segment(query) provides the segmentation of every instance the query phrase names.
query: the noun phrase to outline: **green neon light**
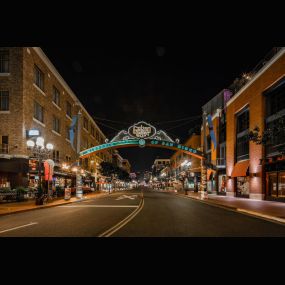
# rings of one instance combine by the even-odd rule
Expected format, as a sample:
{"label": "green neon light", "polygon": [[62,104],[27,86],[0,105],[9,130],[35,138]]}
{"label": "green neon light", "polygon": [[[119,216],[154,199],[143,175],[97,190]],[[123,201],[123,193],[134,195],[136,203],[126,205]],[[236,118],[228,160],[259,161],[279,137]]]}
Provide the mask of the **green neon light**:
{"label": "green neon light", "polygon": [[[100,150],[102,150],[118,146],[129,145],[140,145],[140,139],[131,139],[129,140],[119,141],[115,142],[107,143],[97,146],[91,148],[80,152],[80,156],[84,156]],[[199,154],[197,155],[203,156],[202,152],[199,151],[183,145],[164,141],[153,140],[149,141],[146,140],[145,146],[146,145],[148,144],[153,145],[170,146],[179,150],[184,150],[194,154]]]}

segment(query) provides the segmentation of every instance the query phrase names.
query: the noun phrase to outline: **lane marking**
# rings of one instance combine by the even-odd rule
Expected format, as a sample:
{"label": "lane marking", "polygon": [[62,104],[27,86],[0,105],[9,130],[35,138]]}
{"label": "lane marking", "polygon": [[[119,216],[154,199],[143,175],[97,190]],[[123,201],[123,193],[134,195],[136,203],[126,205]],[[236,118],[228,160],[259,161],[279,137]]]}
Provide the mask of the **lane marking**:
{"label": "lane marking", "polygon": [[60,206],[58,207],[69,208],[90,208],[88,207],[93,208],[137,208],[140,206],[136,205],[73,205],[69,206]]}
{"label": "lane marking", "polygon": [[128,199],[133,200],[137,198],[137,195],[127,196],[129,195],[123,195],[119,197],[115,200],[117,200]]}
{"label": "lane marking", "polygon": [[29,224],[28,224],[12,228],[6,230],[0,231],[0,234],[3,233],[19,229],[31,226],[38,224],[39,223],[31,223]]}
{"label": "lane marking", "polygon": [[123,227],[138,215],[143,208],[144,206],[144,198],[142,193],[142,198],[140,204],[137,209],[124,219],[118,223],[117,224],[106,231],[98,236],[99,237],[109,237],[119,230]]}

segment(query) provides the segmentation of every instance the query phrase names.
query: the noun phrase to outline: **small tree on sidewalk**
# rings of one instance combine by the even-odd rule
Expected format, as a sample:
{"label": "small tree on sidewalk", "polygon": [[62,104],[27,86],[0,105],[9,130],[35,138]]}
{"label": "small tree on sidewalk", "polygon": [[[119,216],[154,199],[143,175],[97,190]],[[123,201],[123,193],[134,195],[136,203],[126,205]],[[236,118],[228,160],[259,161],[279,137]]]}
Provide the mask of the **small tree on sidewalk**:
{"label": "small tree on sidewalk", "polygon": [[272,144],[272,141],[276,139],[276,138],[280,140],[282,138],[284,138],[285,134],[285,117],[281,117],[275,121],[273,125],[267,128],[261,133],[260,129],[257,125],[249,134],[249,141],[251,141],[258,145],[268,146],[268,145]]}
{"label": "small tree on sidewalk", "polygon": [[[282,118],[277,119],[262,132],[258,126],[256,126],[253,130],[249,132],[249,141],[251,141],[257,145],[261,145],[263,146],[262,153],[262,158],[261,162],[262,168],[262,173],[264,173],[265,169],[266,155],[266,151],[265,147],[279,145],[280,141],[281,142],[281,146],[279,146],[279,151],[283,156],[285,153],[285,147],[284,149],[285,143],[285,117],[280,117]],[[265,175],[263,178],[263,183],[261,184],[265,185]],[[265,189],[262,190],[265,191]]]}

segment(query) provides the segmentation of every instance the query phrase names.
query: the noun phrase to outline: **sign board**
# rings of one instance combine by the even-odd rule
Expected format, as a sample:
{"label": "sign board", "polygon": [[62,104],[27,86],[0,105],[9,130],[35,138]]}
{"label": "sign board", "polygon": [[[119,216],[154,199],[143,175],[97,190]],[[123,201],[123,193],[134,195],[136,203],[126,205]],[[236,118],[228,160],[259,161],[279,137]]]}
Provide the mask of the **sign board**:
{"label": "sign board", "polygon": [[145,122],[141,121],[131,126],[128,130],[128,132],[131,137],[138,138],[142,138],[146,139],[152,137],[156,134],[156,128],[153,126]]}
{"label": "sign board", "polygon": [[65,188],[65,194],[64,199],[66,200],[70,200],[71,196],[71,188]]}
{"label": "sign board", "polygon": [[30,129],[32,130],[28,130],[26,131],[27,137],[28,138],[35,137],[39,137],[40,135],[40,131],[37,129]]}

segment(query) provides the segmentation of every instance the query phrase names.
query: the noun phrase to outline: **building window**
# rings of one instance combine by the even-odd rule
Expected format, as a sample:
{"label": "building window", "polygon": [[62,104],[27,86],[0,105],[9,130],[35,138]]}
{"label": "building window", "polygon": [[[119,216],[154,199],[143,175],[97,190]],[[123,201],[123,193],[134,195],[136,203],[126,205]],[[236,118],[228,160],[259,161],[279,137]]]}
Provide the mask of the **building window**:
{"label": "building window", "polygon": [[93,125],[91,125],[91,134],[94,138],[95,136],[95,129]]}
{"label": "building window", "polygon": [[83,144],[82,144],[84,149],[88,149],[88,140],[87,139],[83,139]]}
{"label": "building window", "polygon": [[236,144],[236,160],[237,162],[242,160],[249,159],[249,140],[248,136],[249,132],[249,109],[247,108],[240,112],[237,116],[237,123]]}
{"label": "building window", "polygon": [[211,138],[209,134],[207,137],[207,151],[211,151]]}
{"label": "building window", "polygon": [[98,143],[100,143],[99,138],[99,133],[97,129],[96,132],[96,139]]}
{"label": "building window", "polygon": [[7,154],[9,153],[9,149],[8,147],[9,143],[9,139],[8,136],[2,136],[2,142],[0,150],[1,155],[2,154]]}
{"label": "building window", "polygon": [[238,161],[244,160],[249,158],[249,142],[248,137],[249,136],[245,135],[238,138],[237,139],[237,144],[236,148],[237,160]]}
{"label": "building window", "polygon": [[9,73],[9,51],[0,51],[0,73]]}
{"label": "building window", "polygon": [[34,68],[34,82],[40,89],[44,91],[44,75],[42,71],[35,65]]}
{"label": "building window", "polygon": [[9,111],[9,92],[7,91],[0,91],[0,111]]}
{"label": "building window", "polygon": [[53,150],[53,159],[55,162],[59,162],[59,151]]}
{"label": "building window", "polygon": [[247,109],[241,112],[241,113],[237,115],[237,133],[243,132],[244,131],[248,129],[249,129],[249,109]]}
{"label": "building window", "polygon": [[57,132],[58,133],[60,133],[60,119],[56,118],[58,117],[53,116],[53,130]]}
{"label": "building window", "polygon": [[34,101],[34,118],[43,123],[44,121],[44,109],[38,102]]}
{"label": "building window", "polygon": [[285,78],[283,78],[278,84],[278,86],[273,89],[273,90],[266,93],[266,99],[267,117],[268,117],[277,113],[280,111],[285,109]]}
{"label": "building window", "polygon": [[69,140],[70,140],[70,130],[68,126],[66,128],[66,139]]}
{"label": "building window", "polygon": [[[274,154],[279,154],[284,151],[285,147],[285,131],[281,129],[280,130],[278,133],[278,135],[272,136],[270,138],[267,145],[266,146],[266,155],[269,156],[273,155]],[[279,120],[280,119],[277,119],[266,123],[266,129],[271,129],[278,128]],[[284,115],[283,120],[285,120],[285,116]]]}
{"label": "building window", "polygon": [[72,107],[70,102],[66,101],[66,113],[71,119],[72,117]]}
{"label": "building window", "polygon": [[60,106],[60,93],[58,89],[54,86],[53,87],[53,102],[58,106]]}
{"label": "building window", "polygon": [[85,116],[83,119],[83,126],[87,131],[88,129],[88,120]]}

